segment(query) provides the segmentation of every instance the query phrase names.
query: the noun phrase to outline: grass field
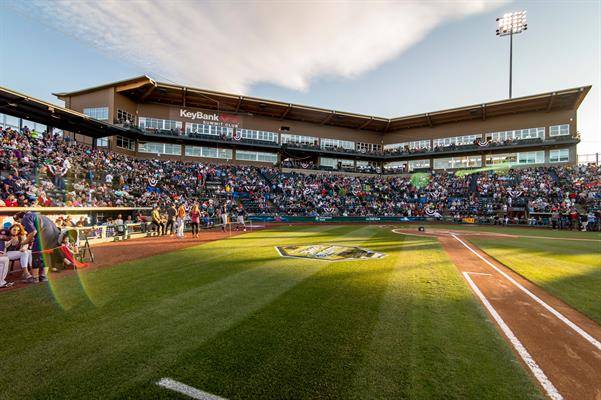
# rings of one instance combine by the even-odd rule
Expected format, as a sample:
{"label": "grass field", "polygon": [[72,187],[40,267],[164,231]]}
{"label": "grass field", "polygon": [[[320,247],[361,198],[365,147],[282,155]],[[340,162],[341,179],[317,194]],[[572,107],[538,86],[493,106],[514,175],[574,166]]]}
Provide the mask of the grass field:
{"label": "grass field", "polygon": [[597,322],[601,325],[601,242],[591,241],[565,241],[527,238],[505,239],[480,237],[470,237],[470,241],[504,264]]}
{"label": "grass field", "polygon": [[[286,227],[239,236],[142,260],[52,280],[51,284],[0,293],[0,331],[5,343],[0,348],[0,399],[184,398],[153,384],[165,376],[229,399],[292,399],[315,398],[381,399],[543,399],[541,393],[521,367],[435,239],[395,235],[388,229],[359,225]],[[335,262],[280,257],[273,246],[321,243],[360,246],[388,255],[380,260]]]}

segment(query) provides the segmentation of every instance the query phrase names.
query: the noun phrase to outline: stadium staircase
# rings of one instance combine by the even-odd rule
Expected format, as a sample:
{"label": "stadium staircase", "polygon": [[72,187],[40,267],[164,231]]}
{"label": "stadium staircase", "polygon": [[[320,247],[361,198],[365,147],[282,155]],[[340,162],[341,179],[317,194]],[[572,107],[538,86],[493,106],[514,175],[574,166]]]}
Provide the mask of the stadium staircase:
{"label": "stadium staircase", "polygon": [[222,182],[222,181],[215,178],[210,179],[212,180],[208,180],[204,182],[204,187],[199,191],[200,196],[208,198],[216,196],[216,192],[220,189],[224,187],[225,187],[225,182]]}
{"label": "stadium staircase", "polygon": [[473,194],[477,194],[478,192],[477,187],[478,189],[478,175],[476,174],[472,174],[474,175],[469,175],[470,180],[469,185],[469,192]]}
{"label": "stadium staircase", "polygon": [[267,172],[262,169],[258,169],[258,174],[271,188],[273,185],[273,181],[277,174],[278,173],[273,173],[271,174]]}
{"label": "stadium staircase", "polygon": [[244,210],[249,214],[255,214],[259,213],[259,208],[257,204],[254,201],[247,197],[240,197],[239,199],[243,206]]}
{"label": "stadium staircase", "polygon": [[[213,198],[220,198],[221,202],[228,199],[232,199],[232,195],[229,193],[216,193],[227,186],[227,177],[212,177],[205,182],[204,188],[200,191],[199,196],[203,201]],[[246,193],[239,193],[239,196],[233,200],[241,202],[245,210],[250,214],[254,213],[258,210],[258,206],[252,201]]]}
{"label": "stadium staircase", "polygon": [[549,171],[549,174],[552,178],[556,184],[560,184],[561,181],[555,169],[553,168],[552,167]]}
{"label": "stadium staircase", "polygon": [[[242,203],[244,208],[248,214],[259,214],[266,211],[258,206],[255,201],[248,197],[241,197],[240,199]],[[273,179],[276,177],[277,173],[271,174],[268,173],[261,168],[256,168],[257,174],[270,188],[273,187]],[[272,204],[268,201],[267,204],[268,209],[272,209]]]}
{"label": "stadium staircase", "polygon": [[[567,187],[571,186],[571,182],[569,180],[560,177],[554,167],[549,169],[549,174],[552,178],[558,187]],[[576,203],[574,206],[576,210],[579,214],[587,214],[587,209],[582,204]]]}

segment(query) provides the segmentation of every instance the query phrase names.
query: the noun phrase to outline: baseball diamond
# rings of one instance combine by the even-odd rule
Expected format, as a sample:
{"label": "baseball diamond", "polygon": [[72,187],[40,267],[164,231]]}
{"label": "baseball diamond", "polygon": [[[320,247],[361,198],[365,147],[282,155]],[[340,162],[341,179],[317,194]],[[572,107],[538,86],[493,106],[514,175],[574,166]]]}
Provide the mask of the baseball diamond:
{"label": "baseball diamond", "polygon": [[[50,274],[49,286],[21,287],[2,293],[1,313],[7,317],[1,332],[28,342],[27,348],[15,344],[1,355],[6,372],[19,366],[46,376],[43,384],[32,386],[2,374],[6,398],[36,398],[52,392],[63,398],[108,397],[177,398],[180,394],[155,383],[165,379],[205,393],[222,398],[322,398],[333,397],[366,398],[477,398],[594,398],[600,389],[600,316],[598,287],[601,265],[597,252],[601,239],[598,233],[561,232],[538,229],[428,225],[423,233],[414,225],[328,225],[297,224],[271,226],[251,232],[201,232],[200,239],[165,239],[166,252],[156,253],[160,238],[151,237],[94,245],[96,257],[102,261],[85,269]],[[322,258],[282,258],[276,248],[314,248],[321,244],[322,248],[332,247],[369,249],[387,257],[352,260],[327,261]],[[17,300],[38,317],[25,323],[20,309],[11,305]],[[502,327],[507,328],[530,357],[524,360]],[[531,265],[549,265],[544,273]],[[486,315],[496,312],[503,324]],[[521,258],[503,258],[519,251]],[[543,375],[532,373],[532,362]]]}
{"label": "baseball diamond", "polygon": [[601,400],[601,192],[599,78],[601,2],[382,1],[236,2],[6,0],[0,3],[3,59],[0,71],[0,390],[0,400],[43,399],[352,400]]}

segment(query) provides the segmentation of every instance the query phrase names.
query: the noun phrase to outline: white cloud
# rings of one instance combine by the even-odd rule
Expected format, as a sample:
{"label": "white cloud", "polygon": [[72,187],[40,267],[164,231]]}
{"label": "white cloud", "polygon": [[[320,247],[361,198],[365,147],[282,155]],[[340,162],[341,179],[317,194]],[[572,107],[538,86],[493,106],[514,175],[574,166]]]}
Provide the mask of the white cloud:
{"label": "white cloud", "polygon": [[142,0],[118,1],[28,1],[11,0],[12,7],[90,44],[114,57],[138,64],[146,73],[164,76],[179,83],[239,93],[243,93],[254,83],[265,82],[299,90],[306,90],[312,78],[319,76],[355,77],[393,58],[421,40],[435,27],[447,20],[460,18],[488,10],[500,4],[483,1],[445,2],[354,2],[331,1],[317,2],[215,2]]}

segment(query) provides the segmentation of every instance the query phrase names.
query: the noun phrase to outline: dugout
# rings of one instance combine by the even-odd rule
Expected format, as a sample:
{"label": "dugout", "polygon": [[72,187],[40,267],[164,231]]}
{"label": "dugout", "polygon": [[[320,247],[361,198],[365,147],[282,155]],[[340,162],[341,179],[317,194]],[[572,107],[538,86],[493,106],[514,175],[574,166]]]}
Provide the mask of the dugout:
{"label": "dugout", "polygon": [[141,214],[146,216],[152,208],[146,207],[131,208],[127,207],[5,207],[0,209],[0,221],[2,226],[8,222],[12,223],[12,217],[15,213],[33,211],[47,216],[53,221],[60,217],[71,216],[74,221],[79,220],[83,215],[88,221],[88,225],[99,225],[111,218],[116,218],[120,213],[125,220],[128,215],[136,216]]}

